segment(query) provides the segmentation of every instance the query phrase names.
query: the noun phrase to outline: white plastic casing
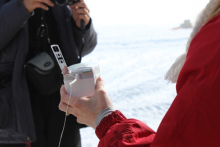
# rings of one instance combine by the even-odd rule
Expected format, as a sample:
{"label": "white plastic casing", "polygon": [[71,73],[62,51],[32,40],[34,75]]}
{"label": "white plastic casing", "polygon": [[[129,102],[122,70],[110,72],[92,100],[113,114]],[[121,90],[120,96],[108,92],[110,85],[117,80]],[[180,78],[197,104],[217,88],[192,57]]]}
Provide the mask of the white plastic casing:
{"label": "white plastic casing", "polygon": [[64,75],[64,82],[66,91],[69,95],[71,92],[71,96],[78,97],[86,97],[93,96],[95,92],[96,79],[100,76],[100,72],[99,65],[95,63],[78,63],[80,64],[75,64],[71,66],[68,67],[69,73],[69,74]]}

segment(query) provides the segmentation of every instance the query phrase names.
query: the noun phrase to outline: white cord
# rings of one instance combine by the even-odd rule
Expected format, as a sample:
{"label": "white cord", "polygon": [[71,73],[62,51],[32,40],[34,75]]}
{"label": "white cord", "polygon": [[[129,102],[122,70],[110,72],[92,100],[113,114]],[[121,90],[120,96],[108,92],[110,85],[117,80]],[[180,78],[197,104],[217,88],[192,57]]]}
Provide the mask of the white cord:
{"label": "white cord", "polygon": [[65,127],[66,123],[66,119],[69,114],[68,113],[69,105],[71,97],[72,89],[72,84],[76,82],[79,78],[79,75],[77,74],[76,73],[75,78],[70,84],[71,88],[70,90],[70,94],[67,106],[66,111],[66,113],[63,127],[62,132],[60,138],[59,144],[58,147],[60,147],[61,142]]}
{"label": "white cord", "polygon": [[66,113],[63,127],[62,132],[60,138],[59,144],[58,147],[60,147],[61,142],[64,131],[66,123],[66,119],[68,115],[66,114],[68,114],[69,104],[71,96],[72,89],[71,87],[70,94],[67,107],[66,109]]}

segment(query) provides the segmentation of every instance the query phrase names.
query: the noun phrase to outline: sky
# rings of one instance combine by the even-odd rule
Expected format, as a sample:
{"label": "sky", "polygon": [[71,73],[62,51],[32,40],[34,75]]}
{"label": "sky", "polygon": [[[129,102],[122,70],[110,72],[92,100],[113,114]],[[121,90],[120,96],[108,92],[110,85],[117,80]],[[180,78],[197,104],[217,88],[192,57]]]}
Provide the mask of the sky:
{"label": "sky", "polygon": [[177,24],[181,24],[186,19],[190,19],[192,23],[194,23],[199,13],[205,7],[209,0],[84,0],[90,9],[90,13],[94,23],[96,26],[117,25],[138,25],[143,24],[150,25],[154,26],[154,25]]}

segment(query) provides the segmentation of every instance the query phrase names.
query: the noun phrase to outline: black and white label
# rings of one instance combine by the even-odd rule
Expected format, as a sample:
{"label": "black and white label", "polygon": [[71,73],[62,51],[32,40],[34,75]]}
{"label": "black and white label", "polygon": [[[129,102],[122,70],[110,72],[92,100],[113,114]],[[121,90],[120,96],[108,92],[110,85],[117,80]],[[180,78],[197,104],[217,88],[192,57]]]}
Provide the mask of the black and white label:
{"label": "black and white label", "polygon": [[51,48],[59,65],[61,70],[62,70],[64,66],[67,66],[64,58],[58,45],[51,45]]}

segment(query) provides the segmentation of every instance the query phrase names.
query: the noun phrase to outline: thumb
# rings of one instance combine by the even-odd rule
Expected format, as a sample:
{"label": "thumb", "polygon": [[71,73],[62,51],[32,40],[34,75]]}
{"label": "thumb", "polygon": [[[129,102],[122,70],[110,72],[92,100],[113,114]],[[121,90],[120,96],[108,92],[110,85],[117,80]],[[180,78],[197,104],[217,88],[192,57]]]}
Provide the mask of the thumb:
{"label": "thumb", "polygon": [[62,74],[65,75],[65,74],[69,74],[69,70],[68,70],[67,66],[64,66],[62,70]]}
{"label": "thumb", "polygon": [[101,77],[98,77],[96,81],[96,89],[95,87],[96,91],[101,90],[105,89],[104,88],[104,82]]}

